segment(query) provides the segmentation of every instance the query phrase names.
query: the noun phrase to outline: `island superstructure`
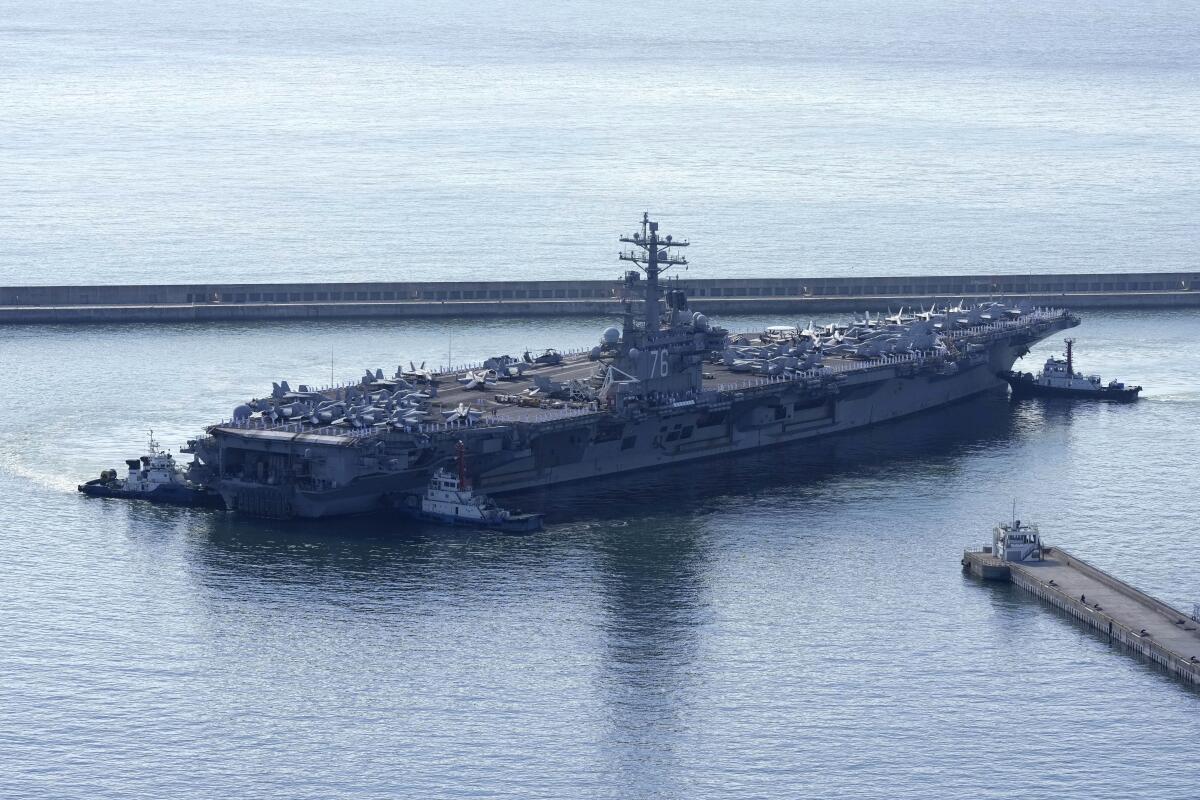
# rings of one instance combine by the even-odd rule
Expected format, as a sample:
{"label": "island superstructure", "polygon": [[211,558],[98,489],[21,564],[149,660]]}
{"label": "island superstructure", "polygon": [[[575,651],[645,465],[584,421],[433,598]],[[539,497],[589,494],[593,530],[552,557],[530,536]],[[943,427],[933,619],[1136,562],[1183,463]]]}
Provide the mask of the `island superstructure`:
{"label": "island superstructure", "polygon": [[498,356],[470,369],[435,372],[410,364],[389,376],[376,369],[352,384],[316,389],[277,384],[269,396],[238,406],[230,420],[211,426],[186,449],[195,455],[188,478],[221,494],[229,510],[268,517],[319,517],[397,508],[425,490],[434,471],[453,464],[460,441],[469,455],[472,485],[491,495],[685,462],[833,434],[925,411],[1004,386],[1004,376],[1033,343],[1080,322],[1068,311],[1014,307],[999,303],[950,307],[821,327],[775,326],[761,336],[733,335],[690,307],[685,290],[662,273],[688,262],[681,252],[690,243],[662,234],[646,214],[638,231],[622,239],[621,260],[632,267],[622,278],[623,324],[605,329],[591,350],[562,356],[551,351],[539,358]]}

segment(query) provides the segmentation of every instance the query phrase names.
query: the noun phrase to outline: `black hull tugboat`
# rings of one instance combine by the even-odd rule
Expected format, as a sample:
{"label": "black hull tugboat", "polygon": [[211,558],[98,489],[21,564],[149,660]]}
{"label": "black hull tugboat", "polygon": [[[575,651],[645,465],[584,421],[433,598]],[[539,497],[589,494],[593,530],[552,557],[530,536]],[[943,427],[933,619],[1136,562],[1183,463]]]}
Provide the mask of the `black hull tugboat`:
{"label": "black hull tugboat", "polygon": [[139,499],[157,503],[198,507],[225,508],[224,501],[218,493],[197,486],[188,480],[183,469],[178,466],[170,452],[160,450],[151,430],[147,454],[135,459],[127,459],[127,474],[125,478],[118,477],[117,471],[112,469],[103,470],[99,477],[77,486],[77,491],[90,496],[127,499]]}
{"label": "black hull tugboat", "polygon": [[1065,339],[1066,346],[1065,358],[1052,357],[1047,360],[1041,373],[1036,376],[1026,372],[1010,371],[1004,376],[1011,387],[1014,398],[1039,397],[1052,397],[1130,402],[1136,400],[1142,390],[1141,386],[1128,386],[1115,380],[1103,385],[1098,375],[1085,376],[1074,371],[1073,350],[1074,339]]}

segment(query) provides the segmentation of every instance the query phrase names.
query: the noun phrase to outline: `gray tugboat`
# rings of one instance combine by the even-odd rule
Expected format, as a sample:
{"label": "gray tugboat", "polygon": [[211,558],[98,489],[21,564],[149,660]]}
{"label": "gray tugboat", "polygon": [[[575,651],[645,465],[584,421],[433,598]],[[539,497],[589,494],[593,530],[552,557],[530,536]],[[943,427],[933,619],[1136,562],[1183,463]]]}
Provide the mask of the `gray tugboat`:
{"label": "gray tugboat", "polygon": [[1074,370],[1073,346],[1075,340],[1067,337],[1065,358],[1051,357],[1045,363],[1042,372],[1035,376],[1031,373],[1012,371],[1006,373],[1006,379],[1012,388],[1014,398],[1035,397],[1054,397],[1105,400],[1128,402],[1136,400],[1142,390],[1141,386],[1127,387],[1124,383],[1114,380],[1104,385],[1098,375],[1085,376]]}
{"label": "gray tugboat", "polygon": [[118,477],[117,471],[112,469],[103,470],[99,477],[77,486],[78,491],[90,496],[147,500],[152,502],[177,505],[224,508],[224,502],[219,494],[204,487],[196,485],[189,480],[184,469],[179,468],[171,452],[161,450],[151,430],[147,454],[135,459],[126,459],[127,472],[125,477]]}
{"label": "gray tugboat", "polygon": [[195,456],[187,476],[195,483],[219,492],[228,508],[243,514],[273,517],[321,517],[395,508],[397,497],[425,495],[436,470],[452,461],[460,440],[469,455],[469,485],[491,496],[645,469],[663,469],[737,453],[840,433],[930,410],[1004,387],[1004,376],[1033,344],[1080,321],[1068,311],[994,303],[937,308],[823,326],[778,325],[765,332],[732,335],[694,308],[680,283],[662,281],[663,272],[689,263],[681,252],[689,243],[662,233],[645,214],[638,231],[624,238],[620,259],[631,267],[616,286],[623,320],[601,332],[594,346],[582,352],[551,351],[524,359],[498,355],[483,363],[436,371],[411,366],[388,376],[379,368],[355,381],[323,388],[275,386],[269,396],[238,404],[231,419],[210,426],[185,449]]}

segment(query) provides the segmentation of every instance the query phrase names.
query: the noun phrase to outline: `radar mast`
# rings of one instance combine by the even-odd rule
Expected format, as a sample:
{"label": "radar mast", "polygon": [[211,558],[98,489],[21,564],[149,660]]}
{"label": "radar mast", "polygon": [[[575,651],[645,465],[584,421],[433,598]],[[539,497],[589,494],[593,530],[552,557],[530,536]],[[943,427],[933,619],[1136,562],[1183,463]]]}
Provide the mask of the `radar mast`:
{"label": "radar mast", "polygon": [[[687,247],[690,242],[674,240],[671,235],[659,236],[659,222],[649,220],[647,211],[643,216],[641,231],[626,237],[621,237],[620,241],[634,246],[619,253],[619,260],[630,262],[646,276],[644,295],[645,307],[644,311],[645,331],[647,338],[657,333],[661,328],[659,275],[674,266],[688,265],[684,255],[672,252],[673,248]],[[637,273],[630,272],[629,276],[636,277]],[[631,285],[627,278],[626,285]]]}

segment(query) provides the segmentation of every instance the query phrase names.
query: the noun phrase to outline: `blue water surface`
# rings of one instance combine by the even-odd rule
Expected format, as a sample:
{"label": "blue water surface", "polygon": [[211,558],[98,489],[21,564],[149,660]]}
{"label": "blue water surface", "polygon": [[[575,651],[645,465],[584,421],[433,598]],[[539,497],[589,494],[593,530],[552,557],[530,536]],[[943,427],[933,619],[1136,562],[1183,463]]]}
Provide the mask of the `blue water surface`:
{"label": "blue water surface", "polygon": [[[520,504],[547,512],[548,530],[532,537],[475,536],[371,516],[321,523],[276,523],[78,496],[74,485],[139,453],[148,428],[173,448],[276,380],[315,384],[413,360],[468,361],[525,348],[590,346],[609,320],[472,320],[5,328],[0,331],[0,797],[1008,798],[1191,797],[1200,783],[1197,693],[1020,592],[964,579],[957,559],[1012,509],[1041,522],[1046,536],[1185,610],[1200,599],[1197,479],[1200,314],[1091,312],[1077,331],[1080,367],[1147,386],[1136,406],[1018,403],[995,396],[846,437],[521,497]],[[0,2],[0,284],[216,281],[609,277],[618,271],[613,240],[648,208],[692,242],[690,277],[1193,270],[1198,235],[1200,13],[1178,2],[859,2],[415,4],[400,2]],[[795,320],[722,319],[736,330]],[[1062,342],[1049,341],[1028,357],[1034,368]]]}
{"label": "blue water surface", "polygon": [[[1025,594],[962,577],[961,548],[983,543],[1017,498],[1020,516],[1041,521],[1045,536],[1184,609],[1197,600],[1196,472],[1200,314],[1091,313],[1076,333],[1080,367],[1147,385],[1137,405],[1077,405],[987,397],[863,433],[522,496],[519,505],[547,512],[547,530],[528,537],[469,534],[379,516],[286,524],[79,496],[74,484],[137,453],[147,427],[172,448],[279,378],[300,382],[357,375],[364,367],[444,357],[450,331],[463,360],[528,346],[588,344],[607,320],[326,323],[321,325],[37,327],[0,329],[8,398],[0,461],[5,579],[0,604],[0,795],[7,797],[830,797],[1187,797],[1199,779],[1197,693]],[[1048,341],[1028,357],[1034,365],[1062,345]],[[760,328],[765,319],[733,319],[731,328]]]}

